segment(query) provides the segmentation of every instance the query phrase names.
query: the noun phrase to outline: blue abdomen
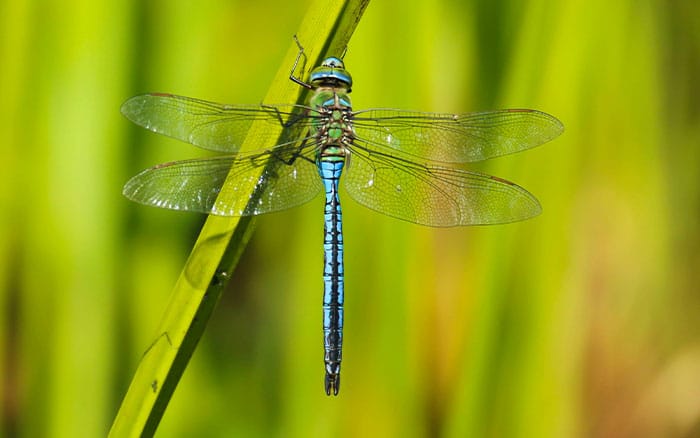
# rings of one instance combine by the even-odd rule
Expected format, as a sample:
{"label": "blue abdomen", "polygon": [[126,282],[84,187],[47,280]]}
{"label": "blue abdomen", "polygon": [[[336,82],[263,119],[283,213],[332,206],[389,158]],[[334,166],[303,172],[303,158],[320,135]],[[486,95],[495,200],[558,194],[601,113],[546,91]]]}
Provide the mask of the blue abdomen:
{"label": "blue abdomen", "polygon": [[325,188],[324,227],[324,270],[323,274],[324,284],[323,311],[324,359],[326,371],[325,386],[326,394],[338,394],[340,381],[340,366],[342,358],[342,341],[343,319],[344,285],[342,216],[338,192],[338,185],[344,164],[344,160],[338,156],[320,157],[318,162],[319,172]]}

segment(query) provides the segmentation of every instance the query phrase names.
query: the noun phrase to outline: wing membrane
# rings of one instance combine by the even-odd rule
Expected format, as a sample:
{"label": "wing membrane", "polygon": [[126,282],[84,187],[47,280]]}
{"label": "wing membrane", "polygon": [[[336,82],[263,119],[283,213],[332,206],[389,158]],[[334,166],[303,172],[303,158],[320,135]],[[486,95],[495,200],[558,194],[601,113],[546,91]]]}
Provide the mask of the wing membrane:
{"label": "wing membrane", "polygon": [[[277,149],[264,154],[251,154],[244,156],[228,156],[180,161],[158,165],[139,173],[126,183],[122,193],[129,199],[144,204],[164,208],[227,216],[240,216],[257,215],[286,209],[308,202],[321,190],[322,185],[313,160],[306,156],[297,154],[298,149],[291,148]],[[253,195],[242,188],[253,186]],[[232,177],[226,181],[230,172]]]}
{"label": "wing membrane", "polygon": [[535,110],[515,109],[465,114],[450,114],[428,113],[388,109],[372,109],[355,112],[354,126],[357,137],[373,149],[393,149],[417,157],[429,160],[450,163],[475,162],[517,152],[537,146],[553,139],[563,132],[563,126],[559,120],[548,114]]}
{"label": "wing membrane", "polygon": [[[134,123],[154,132],[178,139],[208,150],[233,153],[238,151],[252,123],[257,120],[263,120],[278,128],[284,123],[293,123],[297,127],[308,123],[308,107],[296,105],[226,105],[175,95],[154,93],[132,97],[121,106],[121,113]],[[257,139],[262,147],[275,145],[279,139],[273,134],[276,130],[272,129],[267,137]]]}
{"label": "wing membrane", "polygon": [[431,226],[442,227],[507,223],[524,220],[537,215],[541,212],[540,204],[529,192],[515,184],[497,177],[446,167],[424,165],[360,148],[353,148],[353,154],[344,179],[344,186],[351,197],[364,206],[384,214],[414,223]]}

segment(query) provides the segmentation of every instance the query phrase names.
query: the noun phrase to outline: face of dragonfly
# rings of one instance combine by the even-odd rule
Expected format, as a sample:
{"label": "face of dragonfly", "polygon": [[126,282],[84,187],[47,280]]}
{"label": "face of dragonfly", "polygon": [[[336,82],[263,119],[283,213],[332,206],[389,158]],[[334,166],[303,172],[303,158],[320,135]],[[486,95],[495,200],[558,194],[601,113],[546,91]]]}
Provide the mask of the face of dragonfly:
{"label": "face of dragonfly", "polygon": [[348,94],[352,87],[352,77],[345,69],[344,63],[341,59],[334,57],[330,57],[325,59],[319,67],[317,67],[310,73],[309,80],[310,85],[315,88],[326,86],[344,88]]}

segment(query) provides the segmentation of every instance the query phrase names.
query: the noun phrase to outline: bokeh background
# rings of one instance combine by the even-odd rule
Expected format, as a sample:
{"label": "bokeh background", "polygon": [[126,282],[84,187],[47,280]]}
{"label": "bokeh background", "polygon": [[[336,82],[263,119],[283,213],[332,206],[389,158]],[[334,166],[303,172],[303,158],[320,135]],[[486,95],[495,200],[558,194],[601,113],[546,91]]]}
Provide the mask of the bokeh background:
{"label": "bokeh background", "polygon": [[[342,392],[336,399],[324,396],[321,335],[322,201],[259,219],[255,233],[164,416],[158,434],[164,437],[296,436],[607,437],[700,437],[700,86],[700,3],[689,0],[499,0],[437,1],[375,0],[366,10],[344,59],[355,80],[353,97],[356,108],[384,106],[450,113],[512,107],[536,108],[558,116],[567,127],[564,136],[537,149],[472,167],[518,182],[539,197],[545,212],[535,220],[502,226],[433,230],[383,217],[344,198],[346,255],[346,326]],[[106,434],[143,352],[152,343],[172,289],[204,218],[199,215],[156,210],[129,203],[120,194],[122,184],[137,171],[157,163],[202,155],[194,147],[156,136],[128,123],[118,112],[127,97],[149,91],[163,91],[229,103],[260,103],[308,7],[308,1],[22,1],[0,2],[0,437],[94,437]]]}

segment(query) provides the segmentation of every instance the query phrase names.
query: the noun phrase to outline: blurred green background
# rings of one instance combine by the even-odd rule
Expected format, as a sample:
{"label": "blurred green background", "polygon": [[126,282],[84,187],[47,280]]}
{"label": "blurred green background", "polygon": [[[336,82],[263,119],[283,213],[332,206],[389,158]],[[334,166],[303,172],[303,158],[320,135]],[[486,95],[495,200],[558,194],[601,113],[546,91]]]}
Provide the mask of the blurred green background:
{"label": "blurred green background", "polygon": [[[604,437],[700,437],[700,86],[700,2],[684,0],[373,1],[366,10],[344,60],[354,79],[353,101],[356,109],[381,106],[444,112],[463,112],[512,107],[536,108],[560,117],[567,129],[560,139],[528,152],[473,167],[518,182],[540,198],[545,213],[533,220],[512,225],[441,230],[420,227],[375,214],[344,197],[346,257],[346,326],[342,392],[336,399],[324,395],[321,340],[322,200],[258,219],[257,229],[162,420],[159,437],[295,436]],[[145,132],[121,117],[118,106],[131,95],[157,90],[227,103],[260,103],[309,4],[305,1],[38,1],[0,2],[0,437],[94,437],[106,434],[143,352],[153,341],[168,298],[204,217],[132,205],[120,195],[122,183],[138,171],[159,162],[198,156],[197,148]]]}

